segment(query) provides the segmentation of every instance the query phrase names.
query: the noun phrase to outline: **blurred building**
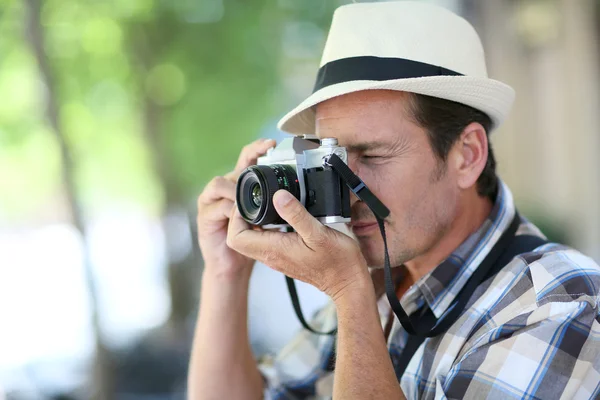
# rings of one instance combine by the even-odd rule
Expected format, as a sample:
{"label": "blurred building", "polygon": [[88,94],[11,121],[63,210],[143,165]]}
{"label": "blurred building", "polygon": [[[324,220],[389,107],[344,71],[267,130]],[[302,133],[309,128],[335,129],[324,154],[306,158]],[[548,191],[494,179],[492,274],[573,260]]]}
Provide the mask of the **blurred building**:
{"label": "blurred building", "polygon": [[542,225],[546,225],[570,244],[600,261],[600,133],[600,112],[599,2],[592,0],[531,0],[525,1],[503,0],[469,1],[463,3],[466,16],[474,23],[484,42],[490,76],[512,85],[517,93],[516,102],[509,118],[492,138],[496,148],[500,174],[510,186],[522,211]]}

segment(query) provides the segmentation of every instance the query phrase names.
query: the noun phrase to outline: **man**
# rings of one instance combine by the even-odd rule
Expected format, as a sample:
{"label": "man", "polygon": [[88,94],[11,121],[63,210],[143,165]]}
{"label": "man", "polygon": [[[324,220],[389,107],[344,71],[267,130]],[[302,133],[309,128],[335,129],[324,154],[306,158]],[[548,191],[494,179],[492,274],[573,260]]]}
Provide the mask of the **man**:
{"label": "man", "polygon": [[[273,201],[277,211],[298,233],[284,233],[251,229],[234,206],[236,177],[275,143],[261,140],[244,148],[234,172],[214,179],[199,197],[199,239],[206,264],[200,309],[189,378],[190,396],[195,399],[323,398],[350,399],[442,398],[491,399],[520,398],[598,398],[600,394],[600,330],[598,309],[600,269],[592,260],[563,245],[543,243],[538,229],[517,215],[509,189],[496,177],[494,156],[487,135],[505,119],[513,99],[513,89],[487,77],[483,51],[477,34],[465,20],[442,8],[415,2],[357,3],[341,7],[335,13],[313,95],[282,119],[279,127],[291,133],[335,138],[348,149],[348,165],[390,210],[385,225],[390,260],[401,279],[395,289],[403,308],[417,326],[428,317],[436,323],[433,335],[410,335],[394,316],[380,288],[385,249],[375,216],[363,201],[353,197],[351,228],[357,240],[319,224],[292,195],[282,190],[276,193]],[[248,282],[254,260],[258,260],[289,276],[310,283],[330,296],[333,302],[317,315],[312,326],[323,331],[337,326],[336,338],[302,332],[261,375],[249,348],[246,327]],[[537,240],[536,245],[513,255],[515,243],[524,248],[525,238]],[[452,324],[435,333],[446,320]]]}

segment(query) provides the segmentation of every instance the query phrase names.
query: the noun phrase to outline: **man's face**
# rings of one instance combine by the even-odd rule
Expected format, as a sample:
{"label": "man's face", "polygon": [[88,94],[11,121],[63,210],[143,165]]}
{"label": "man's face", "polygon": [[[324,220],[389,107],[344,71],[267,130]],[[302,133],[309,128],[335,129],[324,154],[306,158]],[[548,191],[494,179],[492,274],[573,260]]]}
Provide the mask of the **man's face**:
{"label": "man's face", "polygon": [[[443,237],[456,215],[460,192],[456,184],[452,168],[444,168],[434,154],[425,131],[410,118],[409,96],[404,92],[378,90],[357,92],[331,99],[318,105],[316,111],[316,131],[319,138],[332,137],[338,139],[339,145],[348,148],[348,165],[391,211],[386,223],[386,232],[392,266],[396,266],[426,253]],[[383,241],[374,215],[364,203],[353,196],[352,205],[352,229],[358,240],[363,254],[370,267],[382,267],[384,258]]]}

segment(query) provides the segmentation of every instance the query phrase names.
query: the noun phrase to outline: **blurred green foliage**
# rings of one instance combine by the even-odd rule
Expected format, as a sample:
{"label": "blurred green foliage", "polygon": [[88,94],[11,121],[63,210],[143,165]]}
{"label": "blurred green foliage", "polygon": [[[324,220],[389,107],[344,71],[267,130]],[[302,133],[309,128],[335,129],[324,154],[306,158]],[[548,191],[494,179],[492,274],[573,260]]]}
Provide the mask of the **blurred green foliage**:
{"label": "blurred green foliage", "polygon": [[[49,92],[42,82],[35,60],[27,43],[24,5],[21,1],[0,0],[0,219],[19,219],[60,196],[60,156],[44,116],[48,96],[54,96],[59,106],[60,123],[74,160],[77,192],[86,209],[93,211],[117,202],[134,202],[153,212],[159,212],[166,202],[189,202],[212,176],[226,171],[233,165],[241,147],[256,137],[291,105],[289,95],[282,87],[282,79],[295,79],[282,73],[296,58],[314,63],[315,71],[333,9],[342,2],[333,0],[104,0],[42,0],[42,20],[45,46],[54,80],[55,90]],[[290,55],[290,41],[296,53]]]}

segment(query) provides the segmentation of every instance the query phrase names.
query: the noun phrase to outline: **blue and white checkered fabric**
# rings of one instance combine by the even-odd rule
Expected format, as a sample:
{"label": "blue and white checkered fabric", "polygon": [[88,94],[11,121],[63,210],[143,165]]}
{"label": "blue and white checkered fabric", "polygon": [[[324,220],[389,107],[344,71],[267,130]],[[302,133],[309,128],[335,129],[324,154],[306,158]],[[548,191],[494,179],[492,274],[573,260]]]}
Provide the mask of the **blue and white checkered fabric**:
{"label": "blue and white checkered fabric", "polygon": [[[600,268],[593,260],[566,246],[550,243],[515,258],[491,280],[483,283],[476,291],[462,315],[447,332],[437,337],[426,339],[415,354],[400,381],[401,388],[408,399],[600,399],[600,316],[599,312]],[[438,318],[442,317],[458,293],[512,221],[515,211],[512,195],[504,184],[500,182],[500,189],[492,213],[479,230],[472,235],[447,259],[411,287],[400,300],[409,315],[426,303]],[[333,375],[326,367],[333,345],[333,339],[303,331],[271,361],[260,366],[266,380],[265,399],[326,399],[332,397]],[[409,336],[395,319],[387,342],[393,363],[397,362]],[[312,325],[322,331],[327,331],[336,325],[335,307],[331,303],[317,314]],[[534,225],[523,218],[517,234],[542,235]],[[383,326],[390,311],[385,295],[377,302]]]}

